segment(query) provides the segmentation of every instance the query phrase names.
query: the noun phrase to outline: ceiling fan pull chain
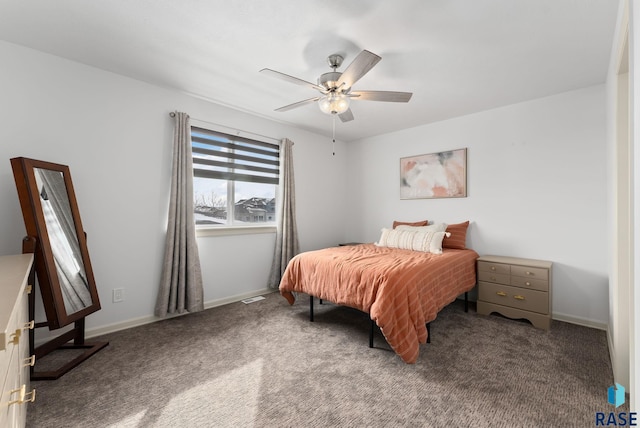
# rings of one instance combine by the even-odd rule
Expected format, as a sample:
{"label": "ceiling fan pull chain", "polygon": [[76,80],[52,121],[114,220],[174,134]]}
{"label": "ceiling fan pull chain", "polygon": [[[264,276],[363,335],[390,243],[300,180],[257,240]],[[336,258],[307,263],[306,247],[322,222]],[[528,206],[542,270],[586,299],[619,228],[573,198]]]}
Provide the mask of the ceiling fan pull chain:
{"label": "ceiling fan pull chain", "polygon": [[336,118],[336,114],[332,114],[332,142],[333,148],[332,146],[333,152],[333,156],[335,156],[335,130]]}

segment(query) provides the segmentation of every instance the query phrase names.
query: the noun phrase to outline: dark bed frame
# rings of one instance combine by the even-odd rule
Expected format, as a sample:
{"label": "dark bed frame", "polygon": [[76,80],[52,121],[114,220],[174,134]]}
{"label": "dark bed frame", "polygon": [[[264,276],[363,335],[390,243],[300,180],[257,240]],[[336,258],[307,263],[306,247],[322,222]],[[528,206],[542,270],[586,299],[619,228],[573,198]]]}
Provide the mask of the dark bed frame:
{"label": "dark bed frame", "polygon": [[[369,339],[369,348],[374,348],[374,330],[376,326],[374,320],[371,320],[370,326]],[[310,322],[314,322],[314,296],[309,295],[310,306],[309,310],[309,314]],[[466,314],[468,311],[468,292],[464,292],[464,310]],[[431,343],[431,335],[430,322],[425,324],[426,326],[428,335],[427,339],[427,343]],[[319,303],[323,305],[323,299],[319,299]]]}

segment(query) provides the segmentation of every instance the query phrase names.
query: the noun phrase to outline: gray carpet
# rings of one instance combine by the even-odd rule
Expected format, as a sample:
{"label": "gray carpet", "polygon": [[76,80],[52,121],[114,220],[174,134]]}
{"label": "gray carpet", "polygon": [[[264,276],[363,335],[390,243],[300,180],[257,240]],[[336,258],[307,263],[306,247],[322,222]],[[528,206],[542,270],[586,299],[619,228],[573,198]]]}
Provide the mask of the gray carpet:
{"label": "gray carpet", "polygon": [[[480,316],[472,309],[465,314],[459,301],[444,309],[432,324],[432,344],[421,345],[420,356],[416,365],[405,365],[390,349],[378,331],[374,349],[368,348],[369,319],[361,312],[328,304],[317,307],[315,323],[308,322],[308,299],[303,295],[293,307],[277,294],[269,294],[266,299],[246,305],[240,302],[107,335],[110,345],[56,381],[40,381],[31,383],[37,390],[37,400],[28,407],[28,427],[464,427],[586,427],[595,425],[595,413],[617,410],[607,403],[607,389],[613,382],[605,332],[554,321],[550,333],[533,328],[530,324],[497,316]],[[59,352],[37,363],[42,366],[66,355]],[[616,411],[629,411],[626,404]]]}

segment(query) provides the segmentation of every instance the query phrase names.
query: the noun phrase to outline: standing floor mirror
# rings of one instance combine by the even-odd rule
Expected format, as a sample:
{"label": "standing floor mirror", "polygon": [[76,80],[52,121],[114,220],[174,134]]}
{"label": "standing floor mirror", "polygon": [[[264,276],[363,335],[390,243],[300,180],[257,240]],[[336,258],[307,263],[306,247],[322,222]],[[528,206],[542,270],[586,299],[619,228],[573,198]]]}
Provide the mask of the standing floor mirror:
{"label": "standing floor mirror", "polygon": [[[74,324],[72,329],[36,348],[33,329],[30,336],[31,353],[36,356],[36,366],[32,367],[31,380],[45,379],[49,380],[58,378],[106,346],[108,342],[85,343],[85,317],[101,308],[86,241],[86,235],[83,228],[68,166],[54,163],[19,157],[10,159],[27,233],[23,243],[23,252],[34,252],[36,274],[47,321],[35,323],[35,327],[48,327],[51,331]],[[37,360],[54,351],[65,349],[81,350],[73,353],[73,359],[52,370],[38,371]],[[31,293],[29,305],[30,319],[35,319],[35,293]]]}

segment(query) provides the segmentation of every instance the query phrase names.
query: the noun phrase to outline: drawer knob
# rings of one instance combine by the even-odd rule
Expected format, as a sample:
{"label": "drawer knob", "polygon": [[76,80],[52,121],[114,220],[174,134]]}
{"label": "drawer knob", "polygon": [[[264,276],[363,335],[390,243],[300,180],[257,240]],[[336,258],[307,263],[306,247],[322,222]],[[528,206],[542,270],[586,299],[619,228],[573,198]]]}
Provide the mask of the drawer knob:
{"label": "drawer knob", "polygon": [[25,359],[24,360],[23,367],[27,367],[29,366],[33,367],[35,364],[36,357],[35,354],[30,357]]}
{"label": "drawer knob", "polygon": [[521,300],[521,301],[526,299],[525,298],[525,297],[521,295],[516,295],[515,294],[514,299]]}
{"label": "drawer knob", "polygon": [[525,285],[530,286],[531,284],[531,283],[527,281],[526,283],[525,281]]}
{"label": "drawer knob", "polygon": [[495,266],[491,266],[490,270],[491,269],[493,271],[497,270],[496,269]]}
{"label": "drawer knob", "polygon": [[524,272],[527,273],[525,274],[530,276],[534,274],[533,273],[529,271]]}
{"label": "drawer knob", "polygon": [[12,334],[12,339],[8,342],[14,345],[18,345],[20,342],[20,338],[22,334],[22,330],[25,329],[33,329],[35,325],[34,319],[28,323],[24,324],[23,328],[19,329],[16,329],[15,333]]}
{"label": "drawer knob", "polygon": [[12,337],[12,338],[9,343],[13,344],[14,345],[18,345],[20,342],[20,337],[22,333],[22,330],[20,329],[16,329],[15,333],[11,335]]}
{"label": "drawer knob", "polygon": [[7,405],[18,404],[22,404],[35,401],[36,393],[35,387],[30,393],[26,393],[26,386],[24,383],[20,388],[10,391],[11,396],[12,395],[17,393],[19,397],[15,400],[9,401]]}
{"label": "drawer knob", "polygon": [[508,294],[502,291],[500,291],[496,292],[497,295],[501,296],[505,297],[503,296],[508,296],[506,295]]}

